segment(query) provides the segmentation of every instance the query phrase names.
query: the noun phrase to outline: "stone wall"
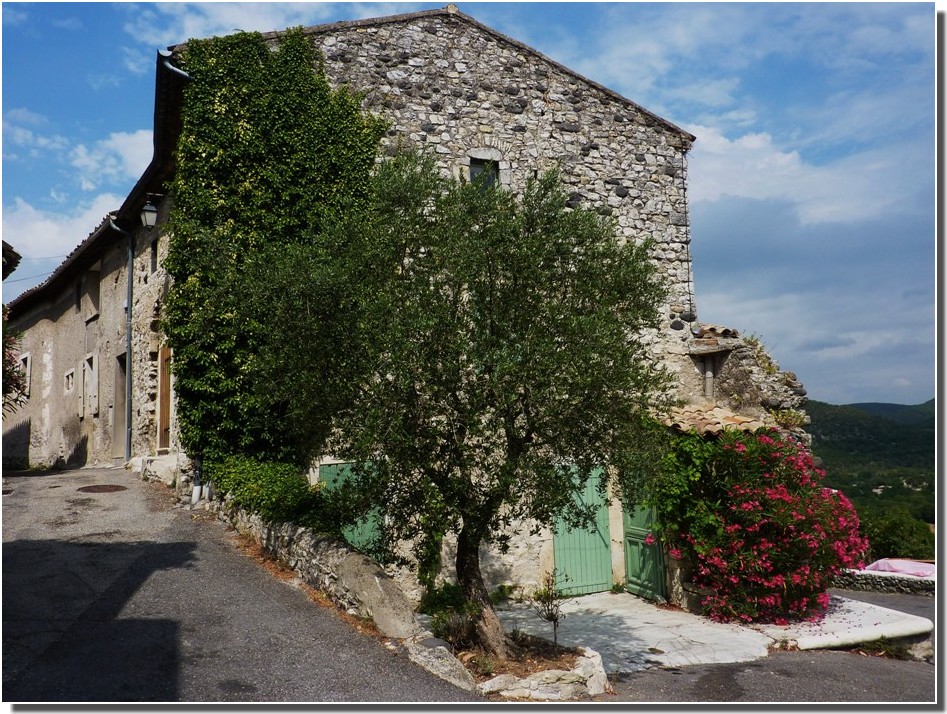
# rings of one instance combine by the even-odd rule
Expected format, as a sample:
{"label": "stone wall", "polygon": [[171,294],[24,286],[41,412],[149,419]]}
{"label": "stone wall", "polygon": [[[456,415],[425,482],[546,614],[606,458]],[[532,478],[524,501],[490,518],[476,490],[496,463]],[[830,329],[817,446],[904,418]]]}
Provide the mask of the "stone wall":
{"label": "stone wall", "polygon": [[723,356],[718,372],[715,389],[716,401],[738,413],[770,418],[775,424],[788,430],[800,438],[808,445],[811,440],[804,431],[810,420],[804,411],[806,391],[794,373],[781,370],[777,362],[757,339],[752,337],[741,337],[733,341],[732,350]]}
{"label": "stone wall", "polygon": [[860,591],[868,591],[912,594],[933,597],[936,591],[936,584],[934,579],[873,573],[868,571],[847,571],[835,577],[831,586],[836,588]]}
{"label": "stone wall", "polygon": [[[90,259],[81,272],[49,290],[42,300],[35,300],[11,314],[11,325],[22,331],[21,354],[29,356],[30,393],[28,401],[12,414],[4,418],[4,463],[26,462],[35,467],[59,467],[67,465],[107,464],[124,455],[123,408],[125,387],[116,363],[125,350],[125,279],[127,260],[127,242],[120,237]],[[15,436],[21,448],[13,443]]]}
{"label": "stone wall", "polygon": [[345,543],[334,538],[318,535],[309,529],[291,524],[266,525],[260,517],[218,499],[210,502],[209,507],[218,514],[218,518],[238,531],[255,539],[271,555],[291,568],[308,584],[318,589],[349,614],[373,620],[381,633],[390,637],[407,638],[420,634],[421,630],[413,612],[413,608],[401,590],[384,572],[380,566],[369,558],[354,551]]}
{"label": "stone wall", "polygon": [[[580,76],[530,48],[454,11],[438,12],[318,26],[307,30],[325,57],[326,74],[334,85],[347,84],[364,94],[363,107],[392,121],[383,143],[388,149],[403,144],[432,152],[444,172],[467,178],[471,159],[493,160],[498,163],[501,185],[520,192],[529,178],[544,170],[558,166],[571,193],[570,205],[583,205],[613,218],[621,236],[628,241],[655,240],[653,258],[668,281],[670,293],[661,314],[668,314],[672,305],[681,304],[694,311],[689,226],[686,199],[686,155],[693,137],[615,93]],[[686,345],[691,333],[672,329],[668,318],[656,334],[647,335],[652,355],[676,373],[687,367]]]}
{"label": "stone wall", "polygon": [[[125,425],[126,384],[123,370],[130,368],[126,359],[128,238],[102,224],[87,240],[84,252],[67,274],[44,290],[42,299],[30,299],[11,314],[11,324],[23,332],[20,351],[30,359],[30,394],[27,403],[4,419],[4,466],[54,467],[67,465],[108,464],[124,461],[126,436]],[[132,454],[154,454],[157,432],[156,422],[158,330],[159,307],[168,286],[161,263],[168,244],[166,237],[139,227],[135,232],[132,345]],[[167,207],[162,206],[165,221]]]}
{"label": "stone wall", "polygon": [[343,542],[291,524],[267,525],[256,515],[218,499],[207,504],[220,520],[253,539],[269,553],[292,569],[308,584],[318,589],[349,614],[372,620],[383,635],[401,640],[410,659],[443,679],[469,691],[476,690],[485,695],[498,694],[509,698],[547,701],[564,700],[597,695],[611,690],[600,654],[584,647],[572,670],[545,670],[521,679],[508,675],[497,677],[478,686],[460,662],[430,633],[421,628],[409,599],[374,561],[354,551]]}
{"label": "stone wall", "polygon": [[[158,437],[159,383],[162,378],[159,374],[159,351],[164,342],[159,328],[162,315],[162,304],[170,285],[170,279],[163,266],[170,238],[161,230],[167,219],[171,201],[163,199],[158,202],[159,214],[159,226],[151,231],[141,231],[137,243],[133,296],[133,353],[135,357],[132,374],[133,416],[132,454],[153,456],[158,450]],[[173,397],[170,401],[171,436],[167,449],[173,451],[176,447],[174,424],[175,409]]]}
{"label": "stone wall", "polygon": [[[494,546],[486,545],[481,548],[481,571],[486,588],[492,592],[502,585],[515,587],[524,593],[530,593],[539,588],[543,574],[554,569],[553,536],[549,529],[543,529],[538,535],[531,535],[528,526],[509,530],[508,549],[504,553]],[[390,567],[385,570],[398,584],[401,589],[414,604],[419,603],[423,594],[423,587],[418,581],[416,570],[412,567]],[[456,534],[448,533],[442,546],[441,569],[436,580],[438,585],[447,582],[456,583]],[[409,552],[402,552],[409,562],[414,562]]]}

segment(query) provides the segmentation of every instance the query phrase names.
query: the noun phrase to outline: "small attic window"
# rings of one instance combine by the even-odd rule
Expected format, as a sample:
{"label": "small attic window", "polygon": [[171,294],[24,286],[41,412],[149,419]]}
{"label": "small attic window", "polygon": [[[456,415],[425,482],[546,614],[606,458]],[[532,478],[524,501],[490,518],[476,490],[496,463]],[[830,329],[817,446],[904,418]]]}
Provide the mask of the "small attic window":
{"label": "small attic window", "polygon": [[483,188],[495,188],[499,183],[499,167],[497,161],[486,159],[471,158],[469,169],[470,181],[473,183],[480,180]]}

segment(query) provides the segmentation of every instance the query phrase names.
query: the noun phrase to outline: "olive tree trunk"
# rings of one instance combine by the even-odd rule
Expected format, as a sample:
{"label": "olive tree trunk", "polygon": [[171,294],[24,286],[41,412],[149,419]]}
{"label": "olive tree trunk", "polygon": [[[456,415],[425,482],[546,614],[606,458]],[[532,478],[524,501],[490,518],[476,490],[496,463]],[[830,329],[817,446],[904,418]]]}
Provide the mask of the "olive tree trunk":
{"label": "olive tree trunk", "polygon": [[456,570],[458,581],[464,592],[466,599],[480,607],[480,615],[475,627],[478,644],[488,653],[505,660],[514,654],[514,648],[508,638],[489,598],[489,594],[483,580],[480,565],[480,548],[481,538],[471,532],[470,528],[465,525],[459,533],[456,558]]}

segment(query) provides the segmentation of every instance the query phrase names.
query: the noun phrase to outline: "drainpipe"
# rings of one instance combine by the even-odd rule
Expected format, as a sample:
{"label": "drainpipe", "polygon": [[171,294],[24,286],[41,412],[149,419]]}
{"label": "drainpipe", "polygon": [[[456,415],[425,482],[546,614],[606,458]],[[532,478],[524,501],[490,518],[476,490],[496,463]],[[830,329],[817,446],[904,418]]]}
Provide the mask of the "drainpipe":
{"label": "drainpipe", "polygon": [[169,51],[159,51],[159,54],[164,58],[162,63],[164,67],[170,70],[188,80],[192,79],[186,72],[171,64],[169,57],[173,54]]}
{"label": "drainpipe", "polygon": [[130,461],[132,449],[132,367],[133,363],[132,344],[132,317],[133,295],[134,259],[135,240],[133,234],[119,227],[115,222],[113,216],[109,216],[110,226],[117,232],[128,237],[126,309],[126,376],[125,415],[126,425],[125,462]]}
{"label": "drainpipe", "polygon": [[715,358],[711,354],[704,357],[704,394],[705,398],[712,401],[714,398],[714,364]]}

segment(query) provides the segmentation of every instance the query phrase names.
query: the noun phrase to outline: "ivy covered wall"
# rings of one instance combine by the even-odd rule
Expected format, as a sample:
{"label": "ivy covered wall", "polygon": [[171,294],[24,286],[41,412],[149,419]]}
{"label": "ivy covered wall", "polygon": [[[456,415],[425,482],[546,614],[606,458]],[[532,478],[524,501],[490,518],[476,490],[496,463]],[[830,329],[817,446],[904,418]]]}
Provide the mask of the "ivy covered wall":
{"label": "ivy covered wall", "polygon": [[321,227],[333,215],[358,203],[363,196],[385,122],[361,110],[361,97],[345,88],[332,89],[319,67],[317,52],[301,31],[292,30],[272,49],[258,32],[189,42],[179,50],[179,64],[192,77],[185,90],[169,226],[171,238],[165,266],[173,280],[165,307],[164,331],[173,350],[181,445],[190,454],[214,457],[234,452],[293,460],[296,452],[284,437],[279,399],[249,382],[256,337],[266,327],[236,308],[239,288],[251,262],[262,251],[303,243],[318,244]]}

